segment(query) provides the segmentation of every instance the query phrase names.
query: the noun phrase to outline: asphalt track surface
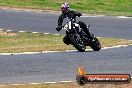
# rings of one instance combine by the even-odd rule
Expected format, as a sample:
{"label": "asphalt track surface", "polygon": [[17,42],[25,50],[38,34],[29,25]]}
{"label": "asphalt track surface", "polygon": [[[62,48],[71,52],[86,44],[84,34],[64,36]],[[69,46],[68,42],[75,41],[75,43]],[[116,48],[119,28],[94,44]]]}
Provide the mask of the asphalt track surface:
{"label": "asphalt track surface", "polygon": [[[125,47],[110,49],[102,50],[98,52],[89,51],[85,52],[63,52],[35,54],[25,55],[1,55],[0,58],[0,84],[29,83],[35,83],[33,82],[41,83],[49,81],[75,81],[75,77],[77,73],[77,67],[80,66],[84,67],[86,69],[87,73],[127,73],[132,75],[132,46],[127,46],[129,47]],[[57,25],[57,23],[56,22],[59,14],[47,13],[24,12],[18,11],[8,11],[0,10],[0,27],[5,29],[19,31],[30,31],[34,32],[34,31],[46,33],[46,32],[51,33],[57,33],[55,29]],[[132,39],[132,27],[131,22],[132,24],[132,19],[130,18],[121,18],[108,16],[105,16],[101,17],[83,17],[79,19],[89,24],[92,24],[92,28],[91,31],[97,36],[102,37],[110,37],[121,38]]]}
{"label": "asphalt track surface", "polygon": [[20,55],[0,56],[0,84],[5,84],[24,83],[35,83],[33,82],[41,83],[49,81],[50,82],[55,81],[53,82],[60,81],[75,81],[75,79],[77,72],[77,67],[81,66],[84,67],[89,74],[92,73],[128,73],[132,75],[132,46],[128,46],[130,47],[125,47],[109,49],[102,50],[98,52],[89,51],[81,53],[79,52],[68,52],[48,53],[38,54],[24,55]]}
{"label": "asphalt track surface", "polygon": [[[40,13],[29,11],[30,12],[25,11],[21,11],[5,10],[0,10],[0,28],[7,29],[7,30],[22,31],[34,32],[51,33],[58,33],[62,34],[66,33],[64,31],[58,32],[54,29],[57,27],[57,23],[59,14],[55,13],[47,12]],[[78,19],[86,23],[87,24],[91,24],[91,28],[90,31],[96,35],[96,36],[103,37],[110,37],[119,38],[132,39],[132,18],[120,18],[112,16],[106,16],[90,17],[86,16],[88,17],[82,17]]]}

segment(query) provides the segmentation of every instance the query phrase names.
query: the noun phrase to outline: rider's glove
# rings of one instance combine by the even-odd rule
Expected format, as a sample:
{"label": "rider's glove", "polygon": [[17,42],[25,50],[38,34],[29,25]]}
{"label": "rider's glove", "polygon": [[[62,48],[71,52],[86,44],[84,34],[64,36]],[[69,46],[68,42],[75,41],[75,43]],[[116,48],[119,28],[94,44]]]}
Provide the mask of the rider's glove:
{"label": "rider's glove", "polygon": [[62,28],[62,26],[59,26],[55,29],[58,31],[60,31]]}
{"label": "rider's glove", "polygon": [[82,16],[82,13],[80,13],[79,12],[78,17]]}

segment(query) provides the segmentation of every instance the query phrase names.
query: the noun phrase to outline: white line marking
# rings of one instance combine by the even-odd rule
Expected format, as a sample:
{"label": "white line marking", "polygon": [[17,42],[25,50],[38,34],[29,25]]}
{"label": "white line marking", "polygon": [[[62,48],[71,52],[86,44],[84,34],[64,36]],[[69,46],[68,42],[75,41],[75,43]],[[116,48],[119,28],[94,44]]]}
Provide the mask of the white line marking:
{"label": "white line marking", "polygon": [[59,34],[53,34],[56,35],[61,35]]}
{"label": "white line marking", "polygon": [[10,84],[16,86],[23,85],[25,84]]}
{"label": "white line marking", "polygon": [[104,49],[108,49],[117,48],[130,46],[131,45],[116,45],[118,46],[107,47],[101,48]]}
{"label": "white line marking", "polygon": [[103,38],[101,37],[96,37],[99,38]]}
{"label": "white line marking", "polygon": [[28,11],[28,12],[32,10],[26,10],[24,11]]}
{"label": "white line marking", "polygon": [[22,33],[23,32],[27,32],[25,31],[17,31]]}
{"label": "white line marking", "polygon": [[98,17],[96,16],[80,16],[83,17]]}
{"label": "white line marking", "polygon": [[128,44],[131,45],[132,45],[132,44]]}
{"label": "white line marking", "polygon": [[0,29],[1,32],[3,29]]}
{"label": "white line marking", "polygon": [[13,31],[11,30],[5,30],[8,32]]}
{"label": "white line marking", "polygon": [[38,32],[31,32],[35,34],[38,33],[40,32]]}
{"label": "white line marking", "polygon": [[59,52],[63,52],[61,51],[43,51],[40,53],[50,53]]}
{"label": "white line marking", "polygon": [[[57,82],[50,82],[38,83],[26,83],[28,84],[35,85],[46,84],[50,84],[63,83],[70,83],[75,81],[59,81]],[[10,84],[8,85],[17,86],[24,85],[26,84]],[[1,86],[8,86],[6,85],[0,85]]]}
{"label": "white line marking", "polygon": [[[109,47],[105,47],[101,49],[110,49],[123,47],[127,47],[131,45],[132,45],[132,44],[128,45],[120,45]],[[56,51],[59,52],[74,52],[78,50],[66,50],[64,51]],[[92,51],[92,49],[86,49],[86,51]],[[46,52],[49,53],[51,52]]]}
{"label": "white line marking", "polygon": [[80,17],[103,17],[105,15],[100,15],[92,16],[84,15]]}
{"label": "white line marking", "polygon": [[49,33],[43,33],[46,34],[51,34]]}
{"label": "white line marking", "polygon": [[120,16],[116,16],[119,18],[132,18],[132,17]]}
{"label": "white line marking", "polygon": [[60,81],[60,83],[70,83],[74,81],[72,81]]}
{"label": "white line marking", "polygon": [[[70,83],[75,81],[60,81],[56,82],[50,82],[38,83],[27,83],[33,85],[46,84],[50,84],[63,83]],[[25,84],[9,84],[12,85],[16,86],[23,85]],[[8,86],[6,85],[0,85],[1,86]],[[132,78],[132,77],[131,76],[131,78]]]}
{"label": "white line marking", "polygon": [[[78,50],[66,50],[64,51],[49,51],[35,52],[29,52],[15,53],[0,53],[0,55],[19,55],[26,54],[26,55],[30,54],[34,54],[47,53],[51,53],[64,52],[74,52]],[[105,47],[101,49],[110,49],[123,47],[127,47],[132,45],[132,44],[128,45],[119,45],[111,47]],[[92,49],[86,49],[86,51],[92,51]]]}
{"label": "white line marking", "polygon": [[42,52],[23,52],[21,53],[0,53],[0,55],[15,55],[28,54],[38,54]]}
{"label": "white line marking", "polygon": [[54,84],[58,82],[45,82],[43,83],[50,84]]}
{"label": "white line marking", "polygon": [[38,85],[43,83],[27,83],[33,85]]}
{"label": "white line marking", "polygon": [[78,50],[76,50],[65,50],[65,52],[74,52]]}
{"label": "white line marking", "polygon": [[22,53],[11,53],[15,55],[26,54],[39,54],[41,52],[24,52]]}

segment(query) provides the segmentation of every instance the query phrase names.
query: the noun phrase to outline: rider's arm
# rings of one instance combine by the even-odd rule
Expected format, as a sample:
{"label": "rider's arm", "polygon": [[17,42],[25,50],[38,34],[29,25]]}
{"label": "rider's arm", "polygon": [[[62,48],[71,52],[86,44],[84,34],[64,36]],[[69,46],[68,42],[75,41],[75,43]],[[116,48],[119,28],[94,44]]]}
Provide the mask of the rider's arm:
{"label": "rider's arm", "polygon": [[76,14],[74,15],[79,17],[83,14],[79,12],[74,10],[74,12],[72,13]]}
{"label": "rider's arm", "polygon": [[60,15],[58,21],[58,26],[62,26],[63,21],[63,17],[64,16]]}
{"label": "rider's arm", "polygon": [[58,28],[57,26],[56,30],[59,31],[62,29],[63,17],[64,16],[60,15],[58,21]]}
{"label": "rider's arm", "polygon": [[76,11],[76,16],[80,17],[82,14],[82,13]]}

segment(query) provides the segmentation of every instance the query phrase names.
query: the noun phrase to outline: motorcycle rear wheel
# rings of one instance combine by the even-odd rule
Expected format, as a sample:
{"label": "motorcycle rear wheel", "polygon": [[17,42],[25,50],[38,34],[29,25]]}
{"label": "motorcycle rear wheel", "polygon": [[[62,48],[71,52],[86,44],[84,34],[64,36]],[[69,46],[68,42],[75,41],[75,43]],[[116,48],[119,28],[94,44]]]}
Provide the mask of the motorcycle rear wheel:
{"label": "motorcycle rear wheel", "polygon": [[90,44],[90,47],[95,51],[99,51],[101,49],[101,45],[99,41],[96,37],[94,37],[94,41]]}

